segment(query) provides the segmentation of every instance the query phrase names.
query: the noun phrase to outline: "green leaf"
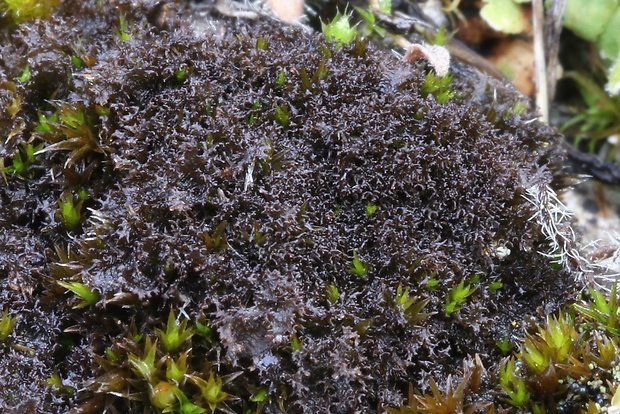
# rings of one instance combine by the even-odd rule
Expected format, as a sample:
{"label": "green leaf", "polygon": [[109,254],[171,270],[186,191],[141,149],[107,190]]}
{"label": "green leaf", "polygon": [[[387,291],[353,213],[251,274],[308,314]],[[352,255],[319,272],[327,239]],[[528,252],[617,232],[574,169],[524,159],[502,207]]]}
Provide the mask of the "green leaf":
{"label": "green leaf", "polygon": [[462,305],[470,295],[474,293],[476,289],[469,284],[465,287],[465,281],[466,280],[462,279],[459,285],[453,288],[448,294],[444,308],[447,314],[451,314],[462,309]]}
{"label": "green leaf", "polygon": [[390,0],[377,0],[377,3],[379,11],[384,14],[390,16],[392,13],[392,1]]}
{"label": "green leaf", "polygon": [[326,286],[325,291],[326,297],[330,304],[334,304],[338,301],[339,297],[339,292],[337,287],[333,284],[330,284]]}
{"label": "green leaf", "polygon": [[100,300],[100,296],[98,292],[79,282],[67,282],[57,281],[58,285],[73,293],[77,297],[81,300],[77,305],[73,306],[73,309],[77,309],[87,307],[92,305],[96,303]]}
{"label": "green leaf", "polygon": [[606,91],[612,96],[617,96],[620,92],[620,52],[614,63],[611,67],[608,76],[608,81],[605,87]]}
{"label": "green leaf", "polygon": [[179,323],[175,316],[174,311],[170,310],[165,332],[159,329],[154,330],[159,337],[165,350],[169,352],[172,352],[176,350],[196,332],[193,327],[187,327],[188,320],[186,319]]}
{"label": "green leaf", "polygon": [[22,83],[25,83],[29,81],[31,77],[31,72],[28,64],[26,66],[21,75],[15,79]]}
{"label": "green leaf", "polygon": [[77,56],[76,55],[72,55],[71,57],[72,65],[77,69],[81,69],[83,65],[83,63],[81,59]]}
{"label": "green leaf", "polygon": [[503,356],[504,355],[508,355],[512,349],[513,345],[510,341],[508,337],[505,337],[501,342],[496,340],[496,344]]}
{"label": "green leaf", "polygon": [[258,389],[254,393],[250,398],[250,401],[255,402],[263,402],[267,399],[268,395],[268,389],[262,387]]}
{"label": "green leaf", "polygon": [[187,67],[183,67],[185,68],[175,70],[174,75],[175,73],[175,77],[178,82],[183,82],[186,80],[187,76]]}
{"label": "green leaf", "polygon": [[299,339],[298,338],[296,333],[292,335],[291,340],[291,347],[293,351],[293,352],[297,352],[301,350],[303,346],[303,341]]}
{"label": "green leaf", "polygon": [[596,41],[605,29],[619,3],[619,0],[567,0],[563,23],[563,25],[573,31],[578,36],[590,41]]}
{"label": "green leaf", "polygon": [[207,411],[207,410],[192,403],[183,392],[176,387],[173,387],[174,396],[175,395],[179,402],[179,408],[178,410],[180,414],[201,414]]}
{"label": "green leaf", "polygon": [[190,351],[185,351],[187,352],[182,353],[179,358],[175,362],[169,355],[166,361],[166,378],[173,381],[177,384],[183,383],[187,372],[187,359]]}
{"label": "green leaf", "polygon": [[366,208],[366,214],[369,216],[371,216],[375,214],[378,208],[378,206],[376,205],[371,204],[373,203],[368,202]]}
{"label": "green leaf", "polygon": [[20,316],[13,317],[9,316],[8,312],[9,311],[5,309],[1,319],[0,320],[0,341],[6,341],[11,333],[12,333],[15,326]]}
{"label": "green leaf", "polygon": [[357,35],[357,26],[352,26],[350,24],[351,13],[347,14],[341,14],[339,11],[329,24],[322,23],[322,31],[328,41],[334,41],[346,44],[349,44]]}
{"label": "green leaf", "polygon": [[196,321],[196,334],[208,340],[210,340],[212,336],[213,332],[213,329],[208,322],[202,323],[198,321],[197,323]]}
{"label": "green leaf", "polygon": [[275,111],[275,121],[284,127],[288,127],[290,124],[290,119],[289,112],[286,106],[284,106],[280,107],[280,106],[276,104],[274,105]]}
{"label": "green leaf", "polygon": [[119,39],[120,40],[124,42],[128,42],[131,40],[131,36],[129,32],[129,28],[123,14],[121,13],[119,17],[119,20],[120,30],[116,32],[116,34]]}
{"label": "green leaf", "polygon": [[156,341],[154,344],[149,337],[147,337],[144,349],[144,357],[140,358],[132,353],[128,355],[129,362],[132,367],[132,369],[136,374],[145,379],[150,383],[154,382],[158,368],[155,364],[156,350],[157,350]]}
{"label": "green leaf", "polygon": [[530,401],[530,395],[525,384],[518,371],[514,358],[509,358],[500,366],[500,382],[501,388],[505,391],[509,398],[507,402],[516,407],[522,407]]}
{"label": "green leaf", "polygon": [[615,11],[607,23],[607,25],[597,41],[597,45],[601,56],[605,59],[616,60],[620,52],[620,7],[617,7]]}
{"label": "green leaf", "polygon": [[434,278],[430,278],[425,285],[425,289],[429,290],[431,291],[436,289],[439,284],[439,280]]}
{"label": "green leaf", "polygon": [[69,230],[75,230],[79,228],[81,220],[81,209],[83,200],[79,200],[76,204],[73,199],[73,195],[69,193],[64,193],[58,201],[60,213],[60,217],[61,221],[65,227]]}
{"label": "green leaf", "polygon": [[500,281],[494,281],[489,285],[489,289],[492,291],[496,291],[500,290],[503,286],[503,283]]}
{"label": "green leaf", "polygon": [[46,19],[50,17],[54,10],[59,4],[60,0],[4,0],[4,5],[11,14],[15,22],[19,24],[26,21],[30,21],[41,18]]}
{"label": "green leaf", "polygon": [[39,122],[35,128],[35,132],[40,133],[53,133],[53,127],[58,124],[58,112],[55,112],[49,117],[39,112]]}
{"label": "green leaf", "polygon": [[[531,337],[527,336],[525,339],[521,353],[522,357],[532,370],[540,374],[546,370],[551,362],[550,359],[551,355],[545,351],[549,351],[548,347],[543,347],[540,342]],[[542,350],[539,348],[545,348]]]}
{"label": "green leaf", "polygon": [[522,33],[525,28],[524,22],[525,20],[521,7],[512,0],[485,0],[485,4],[480,11],[480,15],[493,29],[509,34],[515,34]]}
{"label": "green leaf", "polygon": [[367,278],[368,272],[368,265],[360,260],[358,256],[356,251],[353,251],[353,259],[351,267],[349,269],[349,273],[353,274],[363,279]]}
{"label": "green leaf", "polygon": [[284,70],[281,70],[276,81],[276,87],[278,87],[279,88],[284,86],[286,82],[286,76]]}
{"label": "green leaf", "polygon": [[190,380],[199,388],[202,396],[212,412],[216,410],[218,404],[224,401],[228,398],[228,393],[224,392],[222,388],[223,386],[223,380],[212,372],[210,372],[208,381],[196,376],[189,376]]}
{"label": "green leaf", "polygon": [[151,404],[155,407],[160,410],[165,410],[162,412],[170,412],[172,408],[177,402],[177,398],[174,391],[176,387],[175,385],[169,382],[165,381],[160,381],[154,388],[149,382],[149,400]]}
{"label": "green leaf", "polygon": [[268,44],[267,40],[262,36],[260,36],[256,41],[256,49],[261,50],[267,50],[269,45]]}

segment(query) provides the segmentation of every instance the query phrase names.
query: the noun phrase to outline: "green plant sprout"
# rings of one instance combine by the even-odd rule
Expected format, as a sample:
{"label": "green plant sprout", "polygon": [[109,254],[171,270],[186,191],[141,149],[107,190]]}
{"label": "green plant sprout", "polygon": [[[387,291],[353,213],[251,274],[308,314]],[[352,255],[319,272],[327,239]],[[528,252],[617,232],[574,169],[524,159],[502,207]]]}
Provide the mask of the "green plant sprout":
{"label": "green plant sprout", "polygon": [[275,104],[274,105],[275,112],[274,119],[275,119],[277,123],[286,128],[290,125],[290,117],[288,109],[284,106],[280,107],[279,105]]}
{"label": "green plant sprout", "polygon": [[71,61],[72,65],[74,68],[79,70],[80,69],[83,67],[83,62],[79,57],[75,55],[71,55]]}
{"label": "green plant sprout", "polygon": [[192,337],[195,332],[193,327],[187,327],[188,321],[186,318],[180,323],[176,318],[173,310],[170,310],[165,332],[159,329],[154,329],[160,339],[164,349],[168,352],[173,352],[179,348],[185,341]]}
{"label": "green plant sprout", "polygon": [[35,153],[42,148],[42,144],[36,146],[26,143],[21,143],[20,147],[13,157],[12,164],[7,167],[0,166],[3,174],[18,175],[24,178],[30,177],[28,173],[30,168],[35,162]]}
{"label": "green plant sprout", "polygon": [[2,2],[11,15],[15,23],[19,24],[27,21],[31,21],[37,19],[48,19],[51,15],[56,7],[60,4],[60,0],[3,0]]}
{"label": "green plant sprout", "polygon": [[227,244],[226,237],[224,233],[228,223],[225,219],[215,229],[212,234],[205,232],[202,235],[205,241],[206,247],[209,249],[218,250],[222,250],[226,248]]}
{"label": "green plant sprout", "polygon": [[494,292],[499,290],[503,287],[503,283],[500,281],[494,281],[489,284],[489,289]]}
{"label": "green plant sprout", "polygon": [[350,19],[352,15],[351,13],[345,14],[338,12],[337,13],[330,23],[326,24],[321,22],[323,34],[328,41],[339,42],[338,48],[343,44],[350,44],[358,34],[357,25],[353,26],[350,25]]}
{"label": "green plant sprout", "polygon": [[520,100],[511,108],[510,112],[518,116],[522,114],[527,108],[527,103],[524,101]]}
{"label": "green plant sprout", "polygon": [[78,309],[87,307],[95,304],[100,300],[100,296],[98,292],[79,282],[69,282],[57,281],[58,285],[71,292],[80,300],[77,304],[73,306],[73,309]]}
{"label": "green plant sprout", "polygon": [[325,290],[325,294],[327,299],[329,303],[333,305],[334,304],[338,301],[339,297],[339,291],[337,287],[333,284],[330,284],[326,286]]}
{"label": "green plant sprout", "polygon": [[18,114],[22,107],[22,99],[23,97],[21,93],[18,93],[17,88],[14,82],[6,82],[5,87],[11,92],[13,96],[10,103],[8,103],[6,107],[8,113],[12,120]]}
{"label": "green plant sprout", "polygon": [[65,228],[69,230],[77,230],[80,226],[82,218],[81,212],[84,199],[80,199],[76,203],[72,194],[70,193],[64,193],[61,197],[58,202],[60,215],[60,219]]}
{"label": "green plant sprout", "polygon": [[454,313],[462,309],[465,302],[468,297],[474,293],[476,289],[471,286],[471,284],[465,285],[465,281],[466,280],[462,279],[458,286],[453,287],[448,294],[444,308],[445,312],[449,315]]}
{"label": "green plant sprout", "polygon": [[153,342],[150,337],[147,337],[145,342],[143,354],[145,358],[141,358],[131,353],[128,356],[128,360],[134,373],[145,380],[149,383],[152,384],[155,380],[157,372],[161,365],[160,361],[156,366],[155,360],[157,349],[157,341]]}
{"label": "green plant sprout", "polygon": [[250,401],[260,403],[264,402],[268,399],[269,392],[267,388],[260,387],[254,392],[250,398]]}
{"label": "green plant sprout", "polygon": [[8,311],[9,310],[5,309],[2,316],[0,320],[0,341],[5,342],[12,333],[17,322],[19,318],[19,316],[12,317],[8,315]]}
{"label": "green plant sprout", "polygon": [[119,361],[119,355],[112,349],[108,347],[109,348],[106,348],[105,352],[107,360],[113,363],[115,363]]}
{"label": "green plant sprout", "polygon": [[301,88],[303,92],[310,90],[311,91],[320,84],[320,81],[326,78],[329,72],[326,63],[328,58],[324,58],[319,65],[319,66],[312,76],[311,79],[305,68],[302,68],[300,72]]}
{"label": "green plant sprout", "polygon": [[185,394],[180,390],[176,387],[173,387],[173,392],[178,400],[179,404],[178,412],[181,414],[201,414],[207,411],[207,410],[191,402]]}
{"label": "green plant sprout", "polygon": [[409,394],[407,406],[403,405],[398,409],[387,408],[386,411],[391,414],[442,413],[440,414],[470,412],[465,405],[464,397],[466,388],[469,382],[470,375],[466,375],[458,385],[453,385],[453,376],[448,376],[444,393],[441,392],[434,379],[430,378],[430,386],[432,394],[418,395],[414,393],[412,384],[409,387]]}
{"label": "green plant sprout", "polygon": [[523,407],[530,401],[530,394],[527,389],[525,382],[521,376],[514,357],[512,357],[505,360],[500,367],[500,384],[502,389],[508,396],[507,402],[516,407]]}
{"label": "green plant sprout", "polygon": [[436,290],[439,285],[440,281],[435,277],[437,272],[433,272],[429,277],[427,283],[426,281],[425,286],[424,286],[426,290],[432,291]]}
{"label": "green plant sprout", "polygon": [[[565,73],[565,77],[574,81],[578,88],[582,98],[586,106],[586,109],[572,118],[561,127],[562,131],[572,131],[572,127],[578,127],[575,137],[575,141],[574,145],[578,146],[582,140],[589,140],[589,151],[594,153],[596,144],[604,140],[620,130],[620,95],[612,97],[594,80],[589,76],[573,71]],[[614,159],[620,154],[620,143],[616,143],[607,155],[607,159]]]}
{"label": "green plant sprout", "polygon": [[432,45],[443,46],[447,45],[451,39],[456,33],[456,31],[451,33],[447,33],[447,29],[445,25],[442,25],[439,29],[429,41]]}
{"label": "green plant sprout", "polygon": [[286,75],[283,69],[280,71],[276,80],[276,87],[278,88],[282,88],[286,83]]}
{"label": "green plant sprout", "polygon": [[189,350],[182,353],[176,361],[168,355],[166,362],[166,378],[171,381],[173,381],[177,385],[181,386],[185,383],[186,375],[188,370],[187,359],[189,355],[190,351]]}
{"label": "green plant sprout", "polygon": [[189,378],[200,390],[202,396],[209,408],[211,412],[215,411],[219,404],[223,402],[229,398],[229,394],[223,391],[223,387],[224,383],[222,379],[211,372],[207,381],[199,377],[191,375]]}
{"label": "green plant sprout", "polygon": [[512,350],[514,347],[514,345],[507,336],[501,342],[496,340],[496,344],[501,353],[505,356],[509,354]]}
{"label": "green plant sprout", "polygon": [[617,285],[615,282],[611,289],[609,300],[606,300],[604,295],[600,291],[590,288],[589,291],[592,301],[586,304],[573,304],[575,310],[589,319],[599,323],[606,331],[615,336],[620,336],[620,308],[617,297]]}
{"label": "green plant sprout", "polygon": [[369,264],[365,263],[360,260],[356,251],[353,251],[353,258],[351,266],[348,272],[359,277],[365,280],[368,274]]}
{"label": "green plant sprout", "polygon": [[63,167],[67,168],[71,166],[80,159],[84,158],[88,155],[94,153],[104,154],[105,152],[97,137],[96,129],[94,125],[98,115],[106,113],[106,109],[101,107],[97,107],[97,113],[91,110],[87,110],[82,104],[73,105],[69,104],[61,104],[56,113],[48,117],[43,114],[39,114],[39,122],[35,130],[38,134],[40,138],[52,144],[36,152],[35,155],[48,152],[61,151],[71,151]]}
{"label": "green plant sprout", "polygon": [[148,385],[149,389],[148,393],[149,401],[152,406],[162,411],[163,413],[174,412],[177,402],[177,393],[181,391],[174,384],[167,381],[160,381],[154,387],[149,383]]}
{"label": "green plant sprout", "polygon": [[378,206],[376,205],[371,204],[373,203],[368,202],[366,206],[366,215],[369,216],[373,216],[376,212],[378,208]]}
{"label": "green plant sprout", "polygon": [[257,40],[256,39],[256,44],[255,46],[257,50],[267,50],[269,46],[268,42],[263,36],[259,36]]}
{"label": "green plant sprout", "polygon": [[119,24],[120,28],[119,30],[115,30],[116,35],[120,41],[124,42],[128,42],[131,41],[131,36],[129,28],[126,20],[125,19],[124,15],[121,13],[119,16]]}
{"label": "green plant sprout", "polygon": [[178,69],[174,71],[175,78],[178,82],[182,83],[183,82],[187,79],[188,69],[187,67],[183,67],[182,69]]}
{"label": "green plant sprout", "polygon": [[478,274],[474,274],[469,280],[469,283],[473,285],[476,285],[480,283],[482,276],[485,276],[482,274],[476,273]]}
{"label": "green plant sprout", "polygon": [[19,81],[21,83],[25,83],[29,81],[31,77],[31,71],[29,65],[26,65],[26,66],[21,75],[20,76],[15,78],[15,80]]}
{"label": "green plant sprout", "polygon": [[291,347],[293,352],[297,352],[301,350],[303,346],[303,340],[301,340],[298,338],[296,333],[294,333],[291,337]]}
{"label": "green plant sprout", "polygon": [[562,364],[566,362],[573,349],[579,335],[574,326],[572,318],[567,314],[563,314],[559,318],[548,316],[545,327],[539,327],[537,335],[526,334],[519,356],[534,373],[542,374],[548,369],[551,364]]}
{"label": "green plant sprout", "polygon": [[69,396],[73,396],[75,392],[73,388],[69,386],[65,386],[62,381],[62,380],[57,372],[54,372],[54,374],[46,380],[47,385],[58,390],[63,394]]}
{"label": "green plant sprout", "polygon": [[255,101],[252,105],[251,111],[247,118],[247,122],[249,126],[255,125],[258,120],[260,115],[259,110],[261,105],[260,101]]}
{"label": "green plant sprout", "polygon": [[430,298],[417,301],[418,298],[409,296],[409,289],[407,288],[403,289],[402,284],[399,283],[396,290],[395,301],[395,308],[400,311],[408,321],[410,324],[416,324],[432,315],[429,313],[422,313],[422,311],[430,301]]}
{"label": "green plant sprout", "polygon": [[196,336],[197,335],[204,338],[209,341],[212,340],[213,333],[214,331],[209,322],[207,321],[201,322],[200,320],[195,323]]}
{"label": "green plant sprout", "polygon": [[42,134],[49,133],[53,133],[55,125],[59,124],[58,116],[58,112],[55,112],[51,115],[49,117],[39,111],[38,115],[39,121],[35,128],[35,132]]}
{"label": "green plant sprout", "polygon": [[376,24],[376,17],[374,8],[370,7],[368,9],[364,9],[359,7],[355,7],[355,9],[361,16],[365,24],[361,28],[362,32],[364,36],[370,36],[376,33],[380,38],[385,37],[387,33],[386,29]]}
{"label": "green plant sprout", "polygon": [[434,71],[429,71],[426,76],[425,82],[421,85],[421,91],[424,96],[433,95],[438,103],[443,104],[451,100],[455,96],[455,92],[449,88],[454,78],[449,74],[442,77],[435,74]]}

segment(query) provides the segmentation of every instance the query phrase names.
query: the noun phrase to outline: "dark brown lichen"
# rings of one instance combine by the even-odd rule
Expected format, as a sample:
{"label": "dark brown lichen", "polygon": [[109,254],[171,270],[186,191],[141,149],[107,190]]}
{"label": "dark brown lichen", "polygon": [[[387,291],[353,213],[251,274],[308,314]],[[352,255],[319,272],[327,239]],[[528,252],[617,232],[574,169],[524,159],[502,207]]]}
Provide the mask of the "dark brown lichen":
{"label": "dark brown lichen", "polygon": [[[519,98],[502,86],[458,65],[454,69],[456,98],[442,105],[419,90],[426,77],[420,67],[398,62],[361,39],[336,48],[316,34],[263,19],[245,20],[208,13],[210,31],[192,31],[187,6],[177,3],[177,13],[163,13],[161,5],[122,1],[117,5],[64,1],[52,19],[3,28],[0,34],[0,156],[8,168],[23,142],[51,145],[36,127],[60,108],[81,108],[90,115],[85,150],[39,151],[27,177],[9,174],[0,190],[0,305],[21,316],[13,340],[34,350],[28,369],[18,376],[0,376],[4,408],[33,403],[42,412],[58,412],[71,407],[104,404],[96,386],[75,395],[60,395],[42,384],[57,371],[66,386],[80,389],[106,372],[94,359],[133,336],[132,327],[150,336],[172,309],[181,309],[193,319],[207,313],[216,333],[200,364],[216,364],[221,375],[243,372],[226,391],[237,397],[227,404],[239,413],[259,386],[269,391],[262,408],[267,412],[375,412],[380,406],[399,405],[410,382],[422,389],[431,377],[444,379],[457,374],[461,361],[477,353],[489,365],[501,355],[495,343],[517,332],[513,324],[527,314],[546,313],[560,306],[575,283],[565,271],[556,269],[538,251],[547,251],[546,239],[531,217],[534,207],[523,198],[527,186],[550,184],[562,158],[558,135],[546,127],[509,113]],[[80,227],[66,228],[56,214],[61,195],[86,192]],[[398,285],[427,304],[423,312],[433,314],[412,323],[393,305]],[[101,295],[98,303],[78,310],[56,280],[81,283]],[[443,310],[449,290],[477,278],[476,291],[450,316]],[[25,354],[3,345],[0,367],[6,373],[24,365]],[[142,403],[107,396],[107,403],[121,412],[138,412]],[[362,277],[349,271],[356,256],[368,272]],[[14,80],[28,64],[32,78],[23,84]],[[330,284],[338,289],[337,299],[328,301],[324,292]],[[121,12],[129,25],[119,36]],[[18,98],[21,106],[17,112],[6,109]],[[511,249],[507,257],[495,253],[498,247]],[[489,288],[490,280],[503,283],[501,290]],[[369,203],[378,207],[371,216],[366,209]],[[73,55],[86,63],[77,68]],[[429,279],[439,282],[429,290]]]}

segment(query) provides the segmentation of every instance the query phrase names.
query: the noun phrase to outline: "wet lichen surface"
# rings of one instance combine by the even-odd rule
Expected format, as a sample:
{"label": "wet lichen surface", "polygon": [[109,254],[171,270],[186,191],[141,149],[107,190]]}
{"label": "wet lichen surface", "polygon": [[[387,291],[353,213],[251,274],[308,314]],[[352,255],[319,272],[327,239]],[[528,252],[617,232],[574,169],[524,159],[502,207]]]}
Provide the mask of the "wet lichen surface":
{"label": "wet lichen surface", "polygon": [[[454,67],[456,98],[442,104],[421,90],[427,71],[422,65],[402,63],[359,38],[347,46],[326,42],[320,34],[265,18],[247,19],[205,13],[210,22],[197,32],[188,4],[112,3],[64,1],[50,18],[14,25],[5,15],[0,34],[0,153],[3,175],[0,190],[0,306],[18,319],[13,333],[0,347],[0,409],[18,412],[161,412],[168,404],[183,413],[183,398],[205,410],[285,412],[377,412],[403,403],[409,385],[426,390],[432,377],[440,384],[460,375],[463,361],[478,356],[489,367],[502,356],[496,342],[515,339],[525,315],[542,316],[559,308],[579,285],[541,253],[549,249],[524,195],[528,187],[552,185],[563,156],[559,136],[527,115],[510,113],[520,98],[508,89],[465,68]],[[180,348],[166,346],[162,329],[171,313],[192,327]],[[169,361],[182,366],[185,359],[187,375],[176,377]],[[156,348],[153,373],[145,372],[149,351]],[[159,392],[168,383],[176,396],[166,401]],[[484,400],[500,402],[490,388]],[[221,378],[221,394],[212,392]]]}

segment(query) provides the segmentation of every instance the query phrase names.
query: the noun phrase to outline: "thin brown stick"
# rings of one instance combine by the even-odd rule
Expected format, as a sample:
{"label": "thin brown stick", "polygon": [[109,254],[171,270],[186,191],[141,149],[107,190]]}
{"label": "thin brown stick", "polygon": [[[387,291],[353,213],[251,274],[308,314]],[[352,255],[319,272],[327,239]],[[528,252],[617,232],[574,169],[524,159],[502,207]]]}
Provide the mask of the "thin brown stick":
{"label": "thin brown stick", "polygon": [[547,80],[547,63],[545,57],[544,30],[544,9],[543,0],[532,0],[533,15],[534,45],[535,79],[537,89],[536,96],[536,104],[540,110],[542,122],[548,123],[549,117],[549,98]]}
{"label": "thin brown stick", "polygon": [[555,94],[558,72],[558,58],[560,46],[560,37],[562,30],[563,18],[566,6],[567,0],[552,0],[550,6],[547,10],[545,18],[545,45],[547,57],[547,83],[549,98],[552,100]]}

